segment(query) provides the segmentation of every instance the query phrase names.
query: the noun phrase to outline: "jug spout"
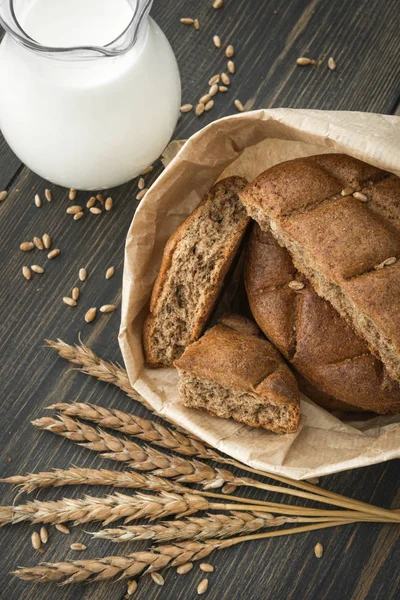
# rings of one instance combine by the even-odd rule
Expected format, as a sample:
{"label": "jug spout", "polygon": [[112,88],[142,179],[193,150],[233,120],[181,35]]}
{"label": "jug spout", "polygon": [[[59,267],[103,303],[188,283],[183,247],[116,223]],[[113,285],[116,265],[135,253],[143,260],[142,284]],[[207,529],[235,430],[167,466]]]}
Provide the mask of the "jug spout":
{"label": "jug spout", "polygon": [[[107,14],[108,8],[110,13],[110,22],[108,37],[102,38],[101,33],[93,36],[93,31],[97,31],[95,27],[85,28],[85,22],[79,28],[74,27],[75,35],[71,35],[71,40],[60,40],[45,34],[43,40],[37,36],[38,24],[36,23],[33,32],[29,27],[30,19],[26,17],[34,4],[38,2],[47,3],[46,9],[49,15],[46,23],[39,24],[39,29],[51,33],[52,21],[51,16],[53,11],[57,10],[57,5],[66,0],[0,0],[0,24],[13,39],[23,46],[35,52],[50,55],[54,58],[67,59],[109,57],[117,56],[125,53],[133,47],[138,39],[142,27],[147,20],[153,0],[122,0],[124,11],[113,11],[113,0],[104,0],[100,3],[96,0],[87,0],[87,17],[95,20],[99,15],[99,11]],[[74,13],[73,2],[68,2],[68,12],[66,16]],[[83,0],[74,0],[81,3]]]}

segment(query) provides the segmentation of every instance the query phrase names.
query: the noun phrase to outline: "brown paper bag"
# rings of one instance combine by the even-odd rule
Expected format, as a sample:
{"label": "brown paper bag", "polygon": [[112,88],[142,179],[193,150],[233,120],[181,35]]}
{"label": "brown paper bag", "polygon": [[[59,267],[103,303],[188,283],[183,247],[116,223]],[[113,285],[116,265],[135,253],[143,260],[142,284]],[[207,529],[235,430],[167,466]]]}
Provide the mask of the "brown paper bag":
{"label": "brown paper bag", "polygon": [[266,169],[281,161],[320,153],[343,152],[400,175],[400,117],[360,113],[281,109],[271,109],[239,114],[212,123],[190,138],[151,188],[137,210],[127,237],[123,286],[122,319],[119,340],[132,386],[158,411],[223,452],[255,468],[278,473],[297,479],[302,479],[381,462],[400,456],[400,416],[381,416],[364,421],[343,422],[302,396],[300,428],[296,434],[279,436],[262,429],[253,429],[230,420],[223,420],[185,407],[178,402],[176,371],[172,368],[153,370],[145,368],[141,340],[142,324],[148,310],[148,303],[153,283],[158,271],[164,246],[168,238],[218,178],[234,174],[243,176],[250,180]]}

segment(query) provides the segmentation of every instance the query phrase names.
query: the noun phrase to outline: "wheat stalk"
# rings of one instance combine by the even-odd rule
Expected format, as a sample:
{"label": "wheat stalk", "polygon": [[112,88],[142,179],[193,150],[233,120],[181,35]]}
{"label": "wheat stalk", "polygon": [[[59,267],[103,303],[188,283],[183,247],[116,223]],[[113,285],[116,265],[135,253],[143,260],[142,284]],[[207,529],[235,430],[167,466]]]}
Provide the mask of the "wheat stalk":
{"label": "wheat stalk", "polygon": [[206,459],[211,459],[225,463],[220,454],[200,441],[180,432],[160,424],[117,409],[110,409],[88,403],[72,402],[70,403],[56,403],[47,408],[59,411],[65,416],[79,418],[94,422],[102,427],[118,431],[174,451],[182,455]]}
{"label": "wheat stalk", "polygon": [[134,577],[169,567],[175,567],[190,561],[200,560],[208,556],[216,549],[221,549],[252,540],[298,534],[310,531],[351,523],[351,521],[332,521],[328,523],[319,523],[278,531],[236,537],[225,540],[210,540],[206,542],[192,541],[177,542],[172,545],[158,546],[149,551],[136,552],[125,556],[109,556],[104,558],[54,563],[43,563],[35,567],[21,567],[12,573],[24,580],[39,582],[60,582],[64,584],[76,583],[85,581],[89,582],[102,581],[115,578],[121,579]]}
{"label": "wheat stalk", "polygon": [[206,489],[217,488],[228,482],[238,486],[247,486],[291,496],[298,497],[348,509],[359,511],[362,505],[362,512],[391,521],[400,521],[400,514],[393,511],[359,503],[347,498],[343,500],[333,499],[317,494],[262,483],[250,478],[236,477],[229,470],[216,468],[196,460],[168,455],[148,446],[142,447],[131,441],[115,437],[65,416],[59,416],[58,420],[46,417],[32,422],[41,429],[45,429],[72,440],[89,449],[102,452],[101,456],[115,460],[127,462],[138,470],[151,471],[156,475],[168,478],[176,478],[178,482],[193,483],[199,483]]}
{"label": "wheat stalk", "polygon": [[[125,370],[100,358],[84,344],[71,346],[60,340],[54,341],[46,340],[49,346],[65,359],[78,366],[81,371],[120,388],[129,396],[153,411],[153,409],[131,386]],[[347,498],[342,495],[322,489],[307,482],[293,480],[289,478],[275,474],[258,470],[247,466],[233,459],[222,456],[218,453],[208,448],[206,444],[202,444],[207,452],[213,452],[213,460],[220,463],[231,465],[251,473],[263,476],[313,494],[317,494],[336,501],[336,505],[359,511],[363,510],[375,515],[379,514],[383,518],[399,521],[400,517],[395,512],[384,509],[356,500]],[[186,439],[184,444],[190,446],[192,441],[201,443],[196,437],[185,431],[177,428]],[[258,484],[259,488],[269,490],[265,484]],[[270,491],[280,490],[276,487],[271,486]],[[163,415],[164,420],[168,419]]]}

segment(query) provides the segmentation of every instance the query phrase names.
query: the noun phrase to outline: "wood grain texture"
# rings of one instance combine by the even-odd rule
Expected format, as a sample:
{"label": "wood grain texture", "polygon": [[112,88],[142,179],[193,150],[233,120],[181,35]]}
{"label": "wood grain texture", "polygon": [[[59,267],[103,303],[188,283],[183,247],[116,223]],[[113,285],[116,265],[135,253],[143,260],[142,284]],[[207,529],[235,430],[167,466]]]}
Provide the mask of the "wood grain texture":
{"label": "wood grain texture", "polygon": [[[1,476],[73,465],[115,468],[115,464],[57,437],[34,429],[28,421],[46,414],[45,407],[53,402],[66,400],[88,401],[145,415],[147,411],[115,389],[74,371],[43,344],[43,339],[60,337],[72,344],[81,333],[82,339],[105,359],[121,361],[117,340],[119,312],[98,316],[92,324],[85,324],[83,317],[88,307],[120,302],[125,235],[136,208],[137,181],[133,181],[112,191],[115,207],[110,213],[98,216],[88,214],[76,223],[66,213],[68,191],[52,186],[54,200],[39,209],[32,203],[35,192],[43,193],[48,184],[22,166],[2,139],[0,143],[0,189],[9,189],[9,196],[0,206],[0,256],[2,267],[2,284],[0,294],[0,333],[1,431],[0,440]],[[193,103],[208,90],[207,80],[226,66],[226,58],[212,44],[213,34],[234,45],[237,70],[228,93],[217,95],[214,109],[197,119],[192,112],[181,116],[174,138],[183,139],[214,119],[236,112],[232,101],[237,97],[249,108],[283,106],[395,113],[400,97],[399,29],[400,17],[397,0],[355,0],[337,3],[326,0],[291,0],[285,3],[268,0],[226,0],[224,9],[213,11],[210,1],[186,0],[156,1],[152,13],[166,33],[177,55],[182,77],[183,101]],[[252,599],[257,600],[389,600],[400,598],[398,527],[365,524],[278,540],[262,541],[217,552],[210,559],[216,571],[208,575],[211,584],[205,597],[214,600]],[[8,573],[18,565],[33,565],[42,560],[51,561],[105,555],[145,548],[145,544],[116,545],[106,540],[91,540],[85,532],[100,527],[95,523],[65,536],[53,529],[44,555],[34,552],[29,541],[33,526],[21,525],[5,527],[1,532],[0,599],[119,600],[125,595],[125,582],[70,587],[34,586],[12,578]],[[327,488],[384,506],[399,506],[398,482],[400,473],[398,462],[392,462],[328,477],[321,484]],[[180,577],[174,570],[166,571],[166,585],[160,589],[148,578],[142,579],[135,597],[141,600],[197,599],[196,586],[204,575],[196,564],[192,572]],[[20,242],[49,232],[62,255],[50,262],[42,251],[23,254],[18,249]],[[33,496],[45,499],[105,493],[101,488],[70,489],[36,491]],[[313,57],[334,56],[338,69],[331,73],[324,64],[320,68],[296,66],[296,58],[301,55]],[[22,264],[44,264],[46,273],[26,282],[21,275]],[[61,300],[78,283],[82,295],[76,309],[65,306]],[[198,32],[178,23],[181,16],[198,16],[202,28]],[[9,487],[1,485],[1,504],[12,503],[16,493]],[[83,554],[71,551],[69,544],[80,541],[89,547]],[[324,545],[324,556],[317,561],[312,550],[318,540]],[[87,266],[90,278],[84,283],[78,282],[78,269]],[[106,282],[103,274],[110,265],[116,266],[116,275]],[[160,171],[160,166],[145,180],[150,184]],[[77,193],[79,203],[88,199],[89,193]],[[241,494],[261,498],[266,496],[244,490]]]}

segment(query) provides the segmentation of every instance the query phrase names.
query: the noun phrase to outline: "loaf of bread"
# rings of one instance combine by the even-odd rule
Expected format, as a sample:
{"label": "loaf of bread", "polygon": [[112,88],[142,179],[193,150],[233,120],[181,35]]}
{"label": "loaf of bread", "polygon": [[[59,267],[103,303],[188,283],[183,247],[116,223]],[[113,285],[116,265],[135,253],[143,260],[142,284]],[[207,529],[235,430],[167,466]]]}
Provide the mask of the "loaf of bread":
{"label": "loaf of bread", "polygon": [[241,199],[250,214],[260,225],[262,230],[270,229],[280,244],[289,250],[296,268],[307,277],[318,294],[329,301],[343,317],[349,321],[357,333],[368,342],[369,347],[383,362],[392,378],[400,380],[400,244],[400,178],[345,155],[329,154],[293,160],[275,166],[262,174],[242,192]]}
{"label": "loaf of bread", "polygon": [[168,240],[164,252],[161,267],[152,292],[149,315],[145,323],[143,338],[146,359],[149,365],[155,367],[172,365],[173,361],[180,356],[188,345],[200,337],[220,292],[224,278],[232,262],[249,222],[246,212],[239,199],[238,192],[243,189],[247,182],[242,177],[230,177],[216,183],[198,207],[189,215]]}
{"label": "loaf of bread", "polygon": [[210,329],[196,342],[187,347],[183,355],[174,363],[179,372],[179,396],[185,406],[204,410],[212,415],[224,418],[230,418],[253,427],[262,427],[279,434],[296,432],[300,411],[298,388],[294,377],[277,350],[267,341],[259,336],[259,331],[253,322],[238,316],[230,316],[222,319],[220,323]]}
{"label": "loaf of bread", "polygon": [[253,316],[261,329],[268,338],[282,353],[305,379],[300,384],[300,388],[315,401],[326,408],[353,411],[365,410],[380,413],[400,412],[400,383],[392,379],[381,362],[369,352],[367,343],[358,336],[328,301],[319,297],[304,276],[298,273],[287,250],[281,247],[270,232],[262,232],[259,226],[255,224],[250,235],[246,256],[245,282],[248,299]]}

